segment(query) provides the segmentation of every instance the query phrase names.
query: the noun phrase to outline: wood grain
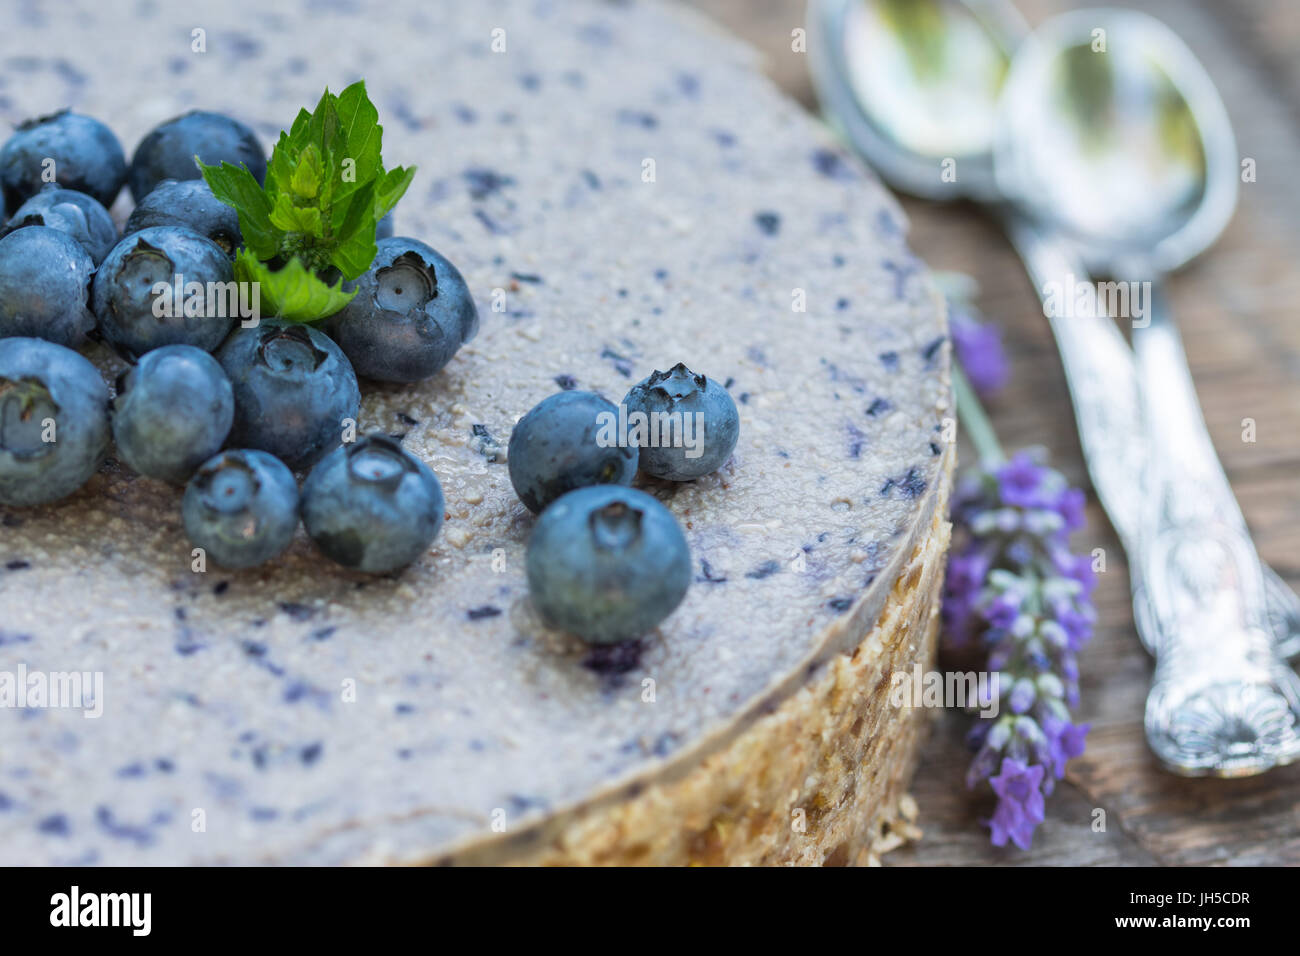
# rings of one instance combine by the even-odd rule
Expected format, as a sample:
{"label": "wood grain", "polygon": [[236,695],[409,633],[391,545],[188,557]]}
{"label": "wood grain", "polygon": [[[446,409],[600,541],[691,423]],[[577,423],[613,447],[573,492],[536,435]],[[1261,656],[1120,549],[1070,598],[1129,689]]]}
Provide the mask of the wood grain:
{"label": "wood grain", "polygon": [[[1206,0],[1151,0],[1141,6],[1179,32],[1208,68],[1228,107],[1242,156],[1257,160],[1257,182],[1243,184],[1237,215],[1214,248],[1177,276],[1169,291],[1210,432],[1263,556],[1291,585],[1300,589],[1300,198],[1293,179],[1300,147],[1300,27],[1291,0],[1247,0],[1229,5]],[[1161,771],[1144,742],[1141,718],[1152,669],[1133,628],[1124,556],[1113,531],[1090,492],[1087,528],[1074,539],[1077,550],[1105,549],[1109,561],[1096,593],[1099,621],[1095,638],[1082,654],[1082,719],[1092,724],[1087,753],[1072,763],[1030,851],[993,849],[979,820],[991,811],[991,800],[963,791],[965,717],[947,712],[938,719],[914,784],[924,839],[885,858],[892,865],[1058,864],[1063,865],[1300,864],[1300,764],[1243,780],[1185,780]],[[988,409],[1006,446],[1043,445],[1069,479],[1089,489],[1059,359],[1030,281],[996,226],[972,206],[906,201],[913,247],[933,268],[962,270],[978,278],[983,311],[1002,327],[1014,371],[1012,383]],[[804,56],[790,51],[790,31],[803,23],[804,3],[790,0],[700,0],[696,5],[759,48],[771,77],[801,103],[814,104]],[[1023,0],[1020,5],[1031,25],[1074,5],[1052,0]],[[1255,419],[1258,440],[1243,442],[1242,420]],[[1105,830],[1093,830],[1097,810],[1104,811]]]}

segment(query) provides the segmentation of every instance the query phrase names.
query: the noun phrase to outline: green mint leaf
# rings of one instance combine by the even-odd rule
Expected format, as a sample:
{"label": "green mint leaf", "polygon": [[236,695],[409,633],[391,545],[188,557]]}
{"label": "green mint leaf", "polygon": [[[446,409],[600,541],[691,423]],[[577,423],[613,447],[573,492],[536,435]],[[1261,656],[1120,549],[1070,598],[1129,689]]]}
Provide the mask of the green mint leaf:
{"label": "green mint leaf", "polygon": [[377,245],[372,232],[369,238],[359,235],[349,242],[342,242],[331,253],[330,262],[349,280],[356,279],[368,270],[378,252]]}
{"label": "green mint leaf", "polygon": [[280,137],[273,149],[270,157],[264,183],[264,191],[268,197],[274,196],[286,190],[292,178],[296,153],[289,143],[288,133],[281,132]]}
{"label": "green mint leaf", "polygon": [[311,124],[312,113],[301,107],[287,134],[282,134],[287,147],[296,153],[306,146],[310,141],[308,130]]}
{"label": "green mint leaf", "polygon": [[279,249],[282,236],[271,221],[271,205],[266,194],[253,175],[244,167],[222,162],[220,166],[208,166],[199,162],[200,171],[215,197],[237,211],[245,245],[260,258],[272,258]]}
{"label": "green mint leaf", "polygon": [[[341,221],[335,223],[334,232],[336,244],[330,251],[330,262],[341,271],[346,278],[355,279],[367,270],[377,254],[377,247],[375,239],[376,223],[373,213],[374,206],[373,193],[375,185],[372,181],[352,195],[346,203],[346,211]],[[336,206],[336,213],[341,209]]]}
{"label": "green mint leaf", "polygon": [[301,233],[313,239],[324,239],[321,210],[313,206],[297,206],[289,195],[281,193],[275,198],[275,204],[270,213],[270,222],[285,233]]}
{"label": "green mint leaf", "polygon": [[403,196],[413,179],[417,167],[396,167],[383,173],[376,183],[374,195],[374,217],[376,222],[389,212]]}
{"label": "green mint leaf", "polygon": [[306,138],[303,144],[304,149],[307,143],[317,144],[324,152],[331,152],[337,138],[340,121],[337,110],[337,98],[326,88],[316,108],[310,115],[305,132]]}
{"label": "green mint leaf", "polygon": [[366,95],[364,81],[358,81],[345,89],[337,98],[335,106],[338,119],[338,141],[327,144],[340,161],[340,174],[343,162],[350,161],[349,172],[350,181],[341,179],[336,194],[343,197],[383,173],[380,158],[383,128],[378,124],[378,112]]}
{"label": "green mint leaf", "polygon": [[373,217],[373,196],[376,183],[370,181],[347,197],[337,198],[331,209],[331,233],[337,241],[348,241],[359,231],[373,230],[377,221]]}
{"label": "green mint leaf", "polygon": [[235,277],[240,282],[258,282],[262,313],[275,316],[286,321],[303,323],[315,321],[336,313],[348,304],[357,292],[342,290],[342,279],[331,286],[305,267],[297,257],[292,258],[282,269],[274,270],[259,260],[247,249],[242,249],[235,260]]}
{"label": "green mint leaf", "polygon": [[290,190],[299,200],[310,200],[319,197],[323,175],[323,161],[320,149],[313,144],[309,144],[298,157],[297,166],[293,171],[289,182]]}

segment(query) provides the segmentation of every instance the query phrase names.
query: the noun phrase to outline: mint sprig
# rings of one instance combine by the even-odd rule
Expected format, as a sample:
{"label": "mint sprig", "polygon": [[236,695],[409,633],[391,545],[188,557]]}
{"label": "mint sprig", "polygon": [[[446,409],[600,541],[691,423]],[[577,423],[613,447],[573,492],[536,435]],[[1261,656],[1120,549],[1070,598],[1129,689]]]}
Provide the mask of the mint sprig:
{"label": "mint sprig", "polygon": [[364,81],[358,81],[336,95],[326,89],[314,111],[301,110],[288,130],[282,132],[272,152],[264,185],[259,185],[247,168],[224,162],[218,166],[198,165],[214,196],[237,211],[245,245],[235,263],[237,280],[259,282],[264,308],[289,321],[312,322],[341,310],[355,294],[342,290],[342,280],[355,279],[367,270],[377,254],[375,235],[378,222],[400,200],[413,178],[415,167],[384,169],[381,158],[382,132],[377,110],[366,95]]}
{"label": "mint sprig", "polygon": [[269,264],[260,262],[248,248],[239,250],[234,263],[234,274],[236,281],[243,283],[257,282],[259,286],[260,306],[263,313],[296,322],[309,322],[332,315],[348,304],[356,292],[342,290],[342,276],[332,286],[307,269],[296,256],[279,269],[273,269]]}

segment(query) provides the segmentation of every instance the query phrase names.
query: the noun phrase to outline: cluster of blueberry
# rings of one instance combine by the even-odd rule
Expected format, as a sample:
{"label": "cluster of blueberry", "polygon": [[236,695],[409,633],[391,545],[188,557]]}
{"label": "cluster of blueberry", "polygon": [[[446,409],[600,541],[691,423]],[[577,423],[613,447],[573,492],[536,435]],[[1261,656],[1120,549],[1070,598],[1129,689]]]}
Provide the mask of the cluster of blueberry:
{"label": "cluster of blueberry", "polygon": [[[724,386],[679,364],[668,372],[656,371],[631,389],[619,407],[591,391],[562,391],[543,400],[515,424],[507,450],[511,483],[524,505],[540,515],[529,542],[526,560],[531,599],[547,622],[595,643],[615,643],[635,638],[656,626],[682,602],[691,580],[691,559],[684,533],[672,513],[650,494],[628,487],[639,469],[654,478],[687,481],[716,471],[730,456],[738,440],[739,418],[737,407]],[[640,430],[622,431],[617,424],[638,420]]]}
{"label": "cluster of blueberry", "polygon": [[[24,123],[0,150],[0,222],[6,206],[15,210],[0,232],[0,503],[25,507],[65,498],[91,478],[115,441],[119,458],[140,474],[185,486],[182,517],[191,542],[221,567],[244,568],[266,561],[286,549],[300,520],[319,549],[345,567],[372,572],[392,571],[413,562],[433,541],[444,518],[443,494],[431,469],[386,437],[372,436],[342,444],[360,409],[359,378],[412,383],[434,375],[478,329],[477,311],[461,274],[437,252],[417,240],[393,236],[387,218],[376,229],[378,253],[369,269],[346,287],[355,294],[345,308],[314,326],[257,317],[233,282],[232,260],[243,244],[240,214],[213,194],[195,162],[240,164],[261,182],[268,164],[252,131],[229,117],[197,110],[162,125],[143,138],[129,165],[114,134],[99,121],[67,111]],[[88,335],[100,338],[130,363],[112,399],[97,369],[76,351]],[[137,202],[120,239],[107,209],[126,183]],[[291,469],[309,472],[300,492]]]}
{"label": "cluster of blueberry", "polygon": [[[342,287],[354,296],[342,309],[312,325],[273,319],[245,322],[243,294],[223,297],[249,226],[240,212],[218,199],[194,162],[238,164],[262,182],[268,165],[251,130],[221,114],[191,112],[146,135],[128,165],[112,131],[89,117],[65,112],[26,123],[0,150],[0,182],[5,202],[18,207],[0,234],[0,504],[33,505],[64,498],[90,479],[115,441],[120,459],[142,475],[185,486],[181,515],[190,541],[221,567],[246,569],[287,549],[300,520],[322,553],[346,567],[369,572],[393,571],[414,562],[435,539],[444,517],[444,498],[435,474],[396,442],[380,434],[343,442],[360,409],[358,377],[406,384],[437,373],[478,329],[478,313],[460,272],[432,248],[377,224],[377,253],[369,269]],[[682,481],[712,473],[730,457],[738,438],[739,412],[724,387],[679,365],[636,384],[619,407],[591,392],[565,391],[544,400],[519,421],[508,444],[509,477],[523,504],[540,515],[528,547],[527,569],[533,601],[548,621],[596,644],[624,641],[652,629],[681,603],[691,579],[691,561],[685,537],[673,515],[652,496],[628,487],[639,469],[654,478]],[[112,399],[97,369],[75,350],[89,334],[101,338],[129,363]],[[120,240],[106,208],[128,181],[137,203]],[[300,490],[291,469],[309,472]],[[620,431],[633,418],[641,431]]]}

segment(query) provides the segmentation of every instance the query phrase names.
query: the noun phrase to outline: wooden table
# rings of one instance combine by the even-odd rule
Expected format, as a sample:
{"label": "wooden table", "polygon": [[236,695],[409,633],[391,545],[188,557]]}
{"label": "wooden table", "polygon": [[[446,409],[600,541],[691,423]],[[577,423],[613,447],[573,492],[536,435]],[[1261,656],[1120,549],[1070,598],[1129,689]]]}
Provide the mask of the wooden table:
{"label": "wooden table", "polygon": [[[1232,116],[1240,154],[1256,160],[1257,182],[1242,185],[1237,215],[1213,250],[1177,276],[1169,291],[1212,437],[1262,554],[1293,587],[1300,588],[1300,194],[1294,179],[1300,163],[1300,25],[1292,0],[1150,0],[1140,6],[1178,31],[1209,69]],[[925,835],[920,842],[888,855],[888,864],[1300,864],[1300,764],[1241,780],[1184,780],[1161,770],[1145,744],[1141,717],[1153,667],[1134,633],[1124,554],[1091,492],[1087,527],[1074,538],[1076,551],[1104,548],[1109,561],[1096,591],[1099,625],[1081,660],[1081,719],[1092,723],[1086,755],[1072,762],[1029,851],[992,848],[979,821],[991,812],[991,799],[966,793],[961,782],[969,756],[961,742],[969,720],[949,712],[938,720],[913,786]],[[982,286],[981,308],[1003,328],[1014,381],[988,408],[1006,448],[1042,444],[1069,479],[1089,489],[1060,363],[1033,287],[996,226],[973,208],[905,200],[914,250],[934,268],[969,272]],[[764,51],[771,76],[805,105],[814,106],[805,57],[790,50],[790,30],[802,25],[805,5],[797,0],[699,0],[697,5]],[[1078,4],[1051,0],[1019,0],[1031,25]],[[1255,419],[1258,440],[1243,442],[1242,419]],[[1092,829],[1096,809],[1104,811],[1105,830]]]}

